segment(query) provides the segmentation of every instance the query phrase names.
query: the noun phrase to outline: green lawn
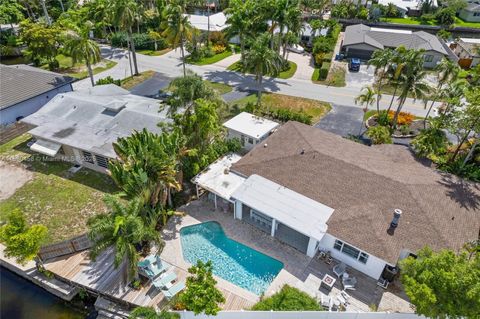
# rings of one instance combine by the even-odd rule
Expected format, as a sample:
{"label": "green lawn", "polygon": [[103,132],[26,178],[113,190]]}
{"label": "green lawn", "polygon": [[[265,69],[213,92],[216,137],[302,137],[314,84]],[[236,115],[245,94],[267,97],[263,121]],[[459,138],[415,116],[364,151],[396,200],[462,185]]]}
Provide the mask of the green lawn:
{"label": "green lawn", "polygon": [[60,161],[53,161],[49,158],[31,152],[26,144],[31,138],[29,134],[24,134],[1,146],[0,147],[0,156],[2,160],[12,165],[19,165],[19,161],[33,173],[33,178],[21,187],[9,198],[0,202],[0,221],[4,221],[7,214],[17,207],[24,212],[29,223],[40,223],[45,225],[49,230],[47,241],[51,243],[63,240],[83,233],[87,230],[86,222],[89,217],[105,211],[105,206],[102,199],[106,193],[114,193],[118,191],[114,183],[109,176],[84,168],[72,176],[68,171],[72,164]]}
{"label": "green lawn", "polygon": [[135,76],[131,76],[126,78],[121,81],[121,87],[125,89],[129,90],[139,84],[154,76],[155,72],[151,70],[146,71],[142,72],[139,75]]}
{"label": "green lawn", "polygon": [[167,49],[160,50],[154,51],[156,50],[138,50],[137,53],[146,55],[151,56],[160,56],[165,54],[171,51],[173,49],[169,48],[165,48]]}
{"label": "green lawn", "polygon": [[[312,123],[316,123],[326,114],[330,111],[331,107],[329,103],[321,101],[310,99],[279,94],[273,93],[262,93],[262,107],[266,109],[288,109],[297,112],[303,112],[312,117]],[[257,96],[253,94],[241,99],[231,102],[231,105],[235,105],[239,108],[243,108],[249,103],[256,104]]]}
{"label": "green lawn", "polygon": [[312,76],[312,82],[319,84],[329,86],[340,87],[344,87],[346,86],[345,75],[346,77],[346,72],[344,68],[336,67],[331,67],[327,77],[325,80],[317,80],[319,76],[319,68],[315,68],[313,73]]}
{"label": "green lawn", "polygon": [[[287,61],[289,62],[289,69],[286,70],[279,73],[279,75],[275,78],[286,79],[291,78],[295,73],[297,69],[297,64],[291,61]],[[240,61],[238,61],[234,63],[227,67],[227,70],[239,72],[242,72],[242,66]]]}
{"label": "green lawn", "polygon": [[190,64],[197,65],[206,65],[215,63],[220,61],[232,55],[232,51],[228,50],[225,51],[221,53],[217,54],[216,54],[210,57],[205,57],[201,59],[198,61],[194,61],[188,57],[186,58],[186,62]]}
{"label": "green lawn", "polygon": [[208,86],[217,92],[217,94],[222,95],[230,92],[234,89],[232,87],[228,85],[223,83],[213,82],[206,80],[205,81],[206,85]]}
{"label": "green lawn", "polygon": [[[88,77],[88,72],[84,63],[83,62],[78,62],[74,64],[72,58],[61,54],[56,56],[56,59],[59,63],[59,69],[54,71],[79,79],[82,79]],[[97,66],[93,68],[93,73],[97,74],[113,67],[117,64],[116,62],[104,59],[103,59]],[[46,65],[39,66],[43,69],[48,70],[48,64],[44,64]]]}
{"label": "green lawn", "polygon": [[[405,17],[401,18],[382,18],[381,21],[384,22],[400,24],[423,25],[437,25],[436,21],[432,20],[428,20],[426,21],[416,17]],[[455,19],[454,27],[461,27],[480,28],[480,23],[472,22],[467,22],[457,17]]]}

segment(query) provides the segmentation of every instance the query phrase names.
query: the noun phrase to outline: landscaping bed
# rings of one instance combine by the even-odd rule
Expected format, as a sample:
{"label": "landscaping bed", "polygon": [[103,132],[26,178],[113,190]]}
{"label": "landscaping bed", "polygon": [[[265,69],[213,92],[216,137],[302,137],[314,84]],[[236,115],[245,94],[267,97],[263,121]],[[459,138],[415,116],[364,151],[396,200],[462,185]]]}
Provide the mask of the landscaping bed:
{"label": "landscaping bed", "polygon": [[197,65],[206,65],[215,63],[220,61],[232,55],[233,54],[231,50],[224,50],[226,51],[207,57],[203,57],[198,60],[194,60],[190,57],[186,57],[186,62],[190,64]]}
{"label": "landscaping bed", "polygon": [[0,221],[4,221],[7,214],[18,208],[25,214],[27,220],[30,224],[37,223],[45,225],[48,229],[47,243],[57,242],[83,233],[87,230],[86,223],[87,219],[96,214],[105,212],[106,207],[103,201],[104,194],[114,193],[118,191],[112,179],[107,175],[84,168],[72,175],[68,170],[73,164],[57,160],[31,152],[27,144],[32,137],[28,134],[24,134],[0,146],[0,160],[10,167],[23,170],[32,176],[10,196],[0,202]]}
{"label": "landscaping bed", "polygon": [[[395,138],[412,138],[418,135],[423,128],[424,130],[424,123],[423,119],[416,118],[415,116],[409,113],[405,112],[400,112],[399,116],[398,116],[396,129],[393,131],[391,136]],[[366,128],[374,127],[380,125],[384,125],[385,127],[385,122],[379,121],[379,116],[375,111],[374,115],[370,115],[366,120]],[[390,124],[393,119],[394,111],[390,111],[389,116]],[[428,122],[427,125],[428,128]]]}
{"label": "landscaping bed", "polygon": [[[295,73],[297,69],[297,64],[291,61],[288,61],[289,65],[288,69],[283,70],[274,78],[286,79],[291,78]],[[243,72],[242,64],[239,60],[228,67],[227,66],[227,70],[239,72]],[[272,75],[268,75],[266,76],[270,76]]]}

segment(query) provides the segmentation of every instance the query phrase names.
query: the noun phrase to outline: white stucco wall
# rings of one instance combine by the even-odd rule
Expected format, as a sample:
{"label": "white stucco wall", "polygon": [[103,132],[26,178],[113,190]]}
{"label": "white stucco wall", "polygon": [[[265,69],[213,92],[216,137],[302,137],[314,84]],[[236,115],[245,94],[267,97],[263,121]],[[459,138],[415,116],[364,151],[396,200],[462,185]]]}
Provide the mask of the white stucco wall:
{"label": "white stucco wall", "polygon": [[424,65],[422,65],[426,68],[432,68],[436,67],[439,62],[441,61],[444,56],[444,55],[438,52],[434,51],[426,51],[425,53],[425,57],[426,56],[430,55],[433,56],[433,60],[430,62],[424,62]]}
{"label": "white stucco wall", "polygon": [[480,15],[474,16],[474,12],[469,11],[464,9],[461,9],[459,13],[459,17],[463,20],[467,22],[480,22]]}
{"label": "white stucco wall", "polygon": [[[376,257],[365,251],[369,256],[368,260],[366,264],[364,264],[345,254],[335,249],[334,248],[334,243],[337,238],[327,233],[322,239],[319,244],[319,249],[330,251],[332,257],[343,262],[349,266],[377,280],[381,275],[385,266],[387,263],[381,259]],[[346,243],[348,243],[346,240],[338,239]]]}
{"label": "white stucco wall", "polygon": [[60,87],[37,96],[29,99],[7,108],[0,110],[0,125],[7,125],[13,123],[15,123],[17,118],[21,117],[25,117],[36,112],[38,110],[55,96],[60,93],[68,92],[72,91],[71,83]]}
{"label": "white stucco wall", "polygon": [[[244,145],[241,147],[245,150],[249,151],[257,144],[266,137],[263,137],[259,139],[254,138],[244,135]],[[241,133],[231,129],[228,129],[227,139],[232,139],[236,138],[240,140],[242,143],[242,135]],[[248,139],[251,138],[253,139],[253,144],[249,143]]]}

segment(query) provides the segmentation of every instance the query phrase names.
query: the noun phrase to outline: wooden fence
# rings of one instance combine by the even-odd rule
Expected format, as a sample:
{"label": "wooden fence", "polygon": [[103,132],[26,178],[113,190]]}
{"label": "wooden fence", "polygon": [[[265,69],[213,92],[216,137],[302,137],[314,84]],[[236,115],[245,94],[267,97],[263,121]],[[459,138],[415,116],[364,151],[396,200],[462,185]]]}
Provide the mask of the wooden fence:
{"label": "wooden fence", "polygon": [[52,258],[66,255],[85,250],[91,248],[92,244],[86,234],[81,235],[65,241],[45,246],[41,247],[39,251],[38,256],[42,261],[45,261]]}
{"label": "wooden fence", "polygon": [[10,125],[6,127],[1,127],[0,130],[0,145],[4,144],[18,136],[29,131],[32,127],[24,123],[21,123],[17,122],[17,123]]}

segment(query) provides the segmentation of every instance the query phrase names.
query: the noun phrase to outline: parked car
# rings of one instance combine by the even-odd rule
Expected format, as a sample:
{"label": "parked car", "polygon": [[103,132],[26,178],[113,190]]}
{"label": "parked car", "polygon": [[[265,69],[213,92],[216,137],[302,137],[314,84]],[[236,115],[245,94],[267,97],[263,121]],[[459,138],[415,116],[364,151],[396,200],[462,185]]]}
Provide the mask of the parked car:
{"label": "parked car", "polygon": [[360,70],[360,66],[361,62],[360,59],[356,58],[351,58],[349,64],[349,71],[354,71],[358,72]]}

